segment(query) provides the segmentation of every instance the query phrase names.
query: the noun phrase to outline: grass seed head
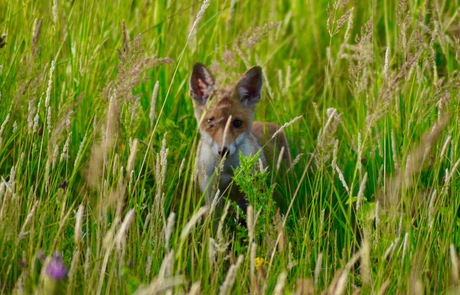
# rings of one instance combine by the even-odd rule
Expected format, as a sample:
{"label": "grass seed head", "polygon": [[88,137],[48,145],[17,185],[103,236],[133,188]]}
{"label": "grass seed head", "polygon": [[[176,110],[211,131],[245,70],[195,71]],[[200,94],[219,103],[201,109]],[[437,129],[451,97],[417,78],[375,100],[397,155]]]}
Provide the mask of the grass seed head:
{"label": "grass seed head", "polygon": [[279,295],[283,295],[287,277],[287,273],[284,271],[280,273],[277,279],[277,280],[273,294]]}
{"label": "grass seed head", "polygon": [[169,249],[169,244],[172,233],[174,226],[176,218],[176,214],[173,212],[171,212],[167,220],[167,222],[164,231],[164,245],[165,249]]}
{"label": "grass seed head", "polygon": [[180,238],[180,239],[183,243],[193,228],[196,224],[208,211],[209,210],[207,206],[203,207],[201,207],[190,219],[184,227],[181,233]]}
{"label": "grass seed head", "polygon": [[243,261],[243,257],[244,256],[240,255],[236,263],[230,266],[225,279],[223,283],[219,288],[219,295],[223,295],[228,294],[230,293],[236,278],[237,272],[240,266]]}
{"label": "grass seed head", "polygon": [[319,278],[321,273],[322,267],[322,255],[321,251],[318,255],[316,262],[316,264],[314,272],[314,284],[317,288],[318,286]]}
{"label": "grass seed head", "polygon": [[191,28],[187,37],[187,42],[189,42],[194,35],[195,35],[197,27],[204,15],[209,6],[211,1],[210,0],[206,0],[204,1],[203,1],[202,5],[199,11]]}
{"label": "grass seed head", "polygon": [[154,126],[155,114],[155,109],[157,101],[159,88],[159,81],[156,81],[152,95],[150,106],[150,111],[149,115],[150,123],[150,128],[153,128]]}
{"label": "grass seed head", "polygon": [[83,239],[82,240],[83,234],[82,228],[84,213],[84,207],[83,205],[79,205],[76,215],[76,219],[74,237],[74,241],[76,245],[80,245],[82,243]]}
{"label": "grass seed head", "polygon": [[127,164],[126,169],[129,173],[134,170],[134,165],[136,157],[138,142],[137,138],[136,140],[135,138],[130,145],[130,153]]}

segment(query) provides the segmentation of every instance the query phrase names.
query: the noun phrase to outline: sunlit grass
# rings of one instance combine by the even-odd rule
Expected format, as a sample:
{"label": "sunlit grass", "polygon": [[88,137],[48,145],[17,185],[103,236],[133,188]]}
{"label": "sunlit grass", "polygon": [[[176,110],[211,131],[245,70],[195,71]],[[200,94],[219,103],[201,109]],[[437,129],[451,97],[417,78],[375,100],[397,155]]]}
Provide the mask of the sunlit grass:
{"label": "sunlit grass", "polygon": [[[289,294],[349,294],[359,290],[362,294],[455,294],[460,291],[458,254],[460,246],[459,191],[460,142],[459,105],[460,74],[459,1],[377,1],[373,2],[281,1],[2,1],[0,6],[0,48],[0,280],[0,293],[77,293],[92,294],[168,292],[198,294]],[[240,170],[250,203],[245,228],[229,218],[237,208],[229,203],[224,211],[228,216],[216,226],[211,217],[214,207],[206,203],[195,182],[194,161],[199,138],[188,86],[193,63],[200,61],[209,66],[219,83],[234,83],[238,76],[253,65],[261,65],[264,75],[263,97],[256,112],[256,119],[282,124],[295,120],[285,128],[294,164],[285,176],[275,170],[260,171],[256,160],[248,159]],[[279,208],[271,198],[272,194],[282,198]]]}

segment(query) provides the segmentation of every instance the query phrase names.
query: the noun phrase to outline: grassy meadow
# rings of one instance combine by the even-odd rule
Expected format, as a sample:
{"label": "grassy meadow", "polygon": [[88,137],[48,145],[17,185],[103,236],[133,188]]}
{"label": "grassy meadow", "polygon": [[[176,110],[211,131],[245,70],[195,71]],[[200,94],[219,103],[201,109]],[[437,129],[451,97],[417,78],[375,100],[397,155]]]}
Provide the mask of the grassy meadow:
{"label": "grassy meadow", "polygon": [[[0,8],[0,293],[12,294],[420,294],[458,294],[460,290],[459,268],[460,246],[460,0],[407,1],[387,0],[365,1],[332,0],[250,1],[138,0],[124,1],[69,0],[31,1],[2,0]],[[216,231],[212,217],[213,210],[199,190],[194,178],[195,153],[199,139],[188,82],[194,62],[205,63],[221,83],[234,83],[249,67],[260,64],[264,73],[263,97],[256,110],[256,119],[284,125],[294,161],[288,172],[258,169],[256,160],[248,158],[237,171],[236,181],[251,201],[244,228],[231,218],[222,219]],[[276,204],[274,194],[283,201]]]}

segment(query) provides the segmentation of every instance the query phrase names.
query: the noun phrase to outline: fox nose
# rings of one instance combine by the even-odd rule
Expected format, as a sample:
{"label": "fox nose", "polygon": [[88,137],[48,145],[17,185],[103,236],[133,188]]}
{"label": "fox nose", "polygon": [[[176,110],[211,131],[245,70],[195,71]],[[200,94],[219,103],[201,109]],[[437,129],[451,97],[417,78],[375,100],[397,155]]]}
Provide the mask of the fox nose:
{"label": "fox nose", "polygon": [[219,152],[219,154],[221,157],[227,154],[228,152],[228,148],[226,147],[222,147],[222,148]]}

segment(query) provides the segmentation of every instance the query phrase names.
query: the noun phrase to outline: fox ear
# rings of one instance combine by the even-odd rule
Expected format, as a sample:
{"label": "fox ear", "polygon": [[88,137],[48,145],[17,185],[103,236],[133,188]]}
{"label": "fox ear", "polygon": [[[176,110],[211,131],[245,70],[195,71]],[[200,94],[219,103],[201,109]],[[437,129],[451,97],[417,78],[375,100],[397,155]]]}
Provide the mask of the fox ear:
{"label": "fox ear", "polygon": [[190,89],[191,87],[190,93],[193,99],[194,99],[201,104],[205,104],[208,98],[211,96],[215,81],[214,78],[210,72],[202,63],[197,63],[193,66],[193,70],[190,79]]}
{"label": "fox ear", "polygon": [[259,102],[261,98],[261,93],[263,84],[262,75],[262,70],[260,66],[255,66],[247,71],[242,77],[239,81],[237,85],[237,91],[243,104],[249,106],[255,104]]}

